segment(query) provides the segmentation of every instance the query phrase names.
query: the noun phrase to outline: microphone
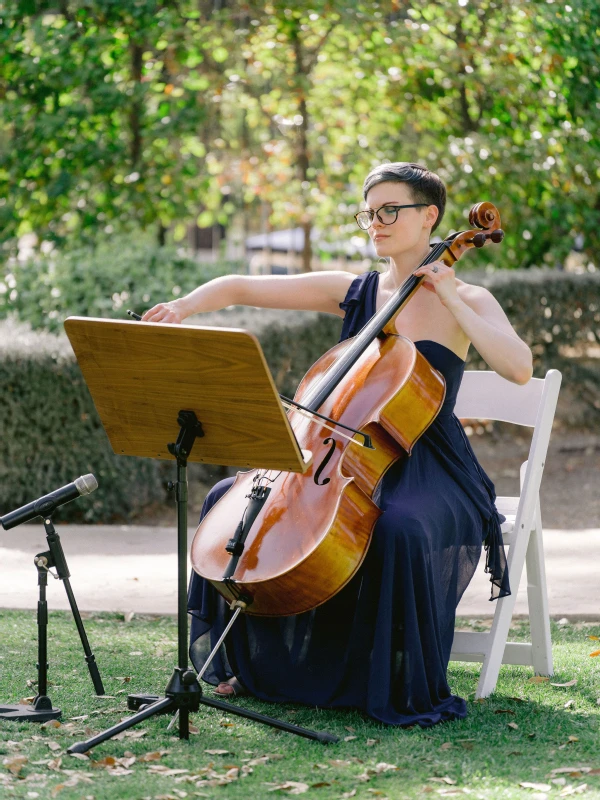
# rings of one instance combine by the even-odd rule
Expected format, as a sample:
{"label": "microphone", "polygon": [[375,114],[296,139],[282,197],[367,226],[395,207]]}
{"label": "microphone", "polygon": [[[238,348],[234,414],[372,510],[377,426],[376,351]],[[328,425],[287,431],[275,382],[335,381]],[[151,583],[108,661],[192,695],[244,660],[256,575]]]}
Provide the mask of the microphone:
{"label": "microphone", "polygon": [[75,481],[52,492],[1,517],[0,523],[6,531],[39,516],[46,517],[50,516],[56,508],[73,500],[80,496],[89,494],[97,489],[98,483],[93,473],[78,477]]}

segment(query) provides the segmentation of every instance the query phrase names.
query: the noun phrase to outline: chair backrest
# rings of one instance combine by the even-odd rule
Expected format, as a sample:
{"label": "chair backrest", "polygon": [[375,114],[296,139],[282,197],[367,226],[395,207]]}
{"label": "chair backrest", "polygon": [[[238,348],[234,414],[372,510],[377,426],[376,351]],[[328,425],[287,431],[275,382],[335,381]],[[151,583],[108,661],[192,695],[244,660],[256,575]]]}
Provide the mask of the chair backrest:
{"label": "chair backrest", "polygon": [[464,373],[454,412],[460,418],[498,420],[534,427],[546,379],[532,378],[526,385],[518,385],[503,378],[495,372],[474,370]]}
{"label": "chair backrest", "polygon": [[533,378],[525,385],[515,384],[490,371],[465,371],[454,410],[457,417],[464,419],[481,419],[505,421],[534,428],[525,474],[522,478],[521,496],[515,522],[515,530],[531,526],[543,471],[562,377],[558,370],[549,370],[544,379]]}

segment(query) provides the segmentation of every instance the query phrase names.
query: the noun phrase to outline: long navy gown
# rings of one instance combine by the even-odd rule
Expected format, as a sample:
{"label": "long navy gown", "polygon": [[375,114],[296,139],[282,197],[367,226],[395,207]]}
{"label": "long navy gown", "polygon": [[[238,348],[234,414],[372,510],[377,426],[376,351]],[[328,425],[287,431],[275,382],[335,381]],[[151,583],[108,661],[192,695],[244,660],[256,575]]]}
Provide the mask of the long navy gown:
{"label": "long navy gown", "polygon": [[[268,701],[301,703],[324,708],[353,707],[389,725],[428,727],[442,721],[464,718],[467,714],[465,700],[451,693],[446,676],[453,636],[456,607],[477,566],[483,543],[487,551],[486,567],[492,583],[492,600],[510,593],[500,525],[504,518],[496,512],[494,486],[478,463],[462,427],[453,410],[465,363],[452,351],[435,341],[423,340],[415,343],[420,352],[445,376],[447,392],[440,414],[415,445],[411,457],[402,460],[384,476],[379,504],[384,513],[379,517],[366,558],[353,579],[334,597],[313,611],[291,617],[265,618],[240,615],[204,678],[213,685],[235,675],[254,696]],[[199,670],[231,615],[226,603],[209,583],[193,572],[187,606],[192,617],[190,655],[195,668]],[[374,314],[379,273],[371,272],[355,278],[341,307],[345,312],[341,340],[355,335]],[[218,482],[205,499],[202,515],[227,491],[234,478]]]}

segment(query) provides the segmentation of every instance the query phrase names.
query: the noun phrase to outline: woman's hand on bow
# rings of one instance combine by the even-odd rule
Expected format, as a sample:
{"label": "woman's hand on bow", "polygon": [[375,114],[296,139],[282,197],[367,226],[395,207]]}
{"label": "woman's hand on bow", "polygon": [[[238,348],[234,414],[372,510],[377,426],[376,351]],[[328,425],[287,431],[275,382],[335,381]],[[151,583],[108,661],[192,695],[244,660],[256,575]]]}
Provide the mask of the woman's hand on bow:
{"label": "woman's hand on bow", "polygon": [[458,294],[454,269],[446,265],[440,261],[435,261],[420,267],[412,273],[416,276],[426,276],[422,282],[422,286],[429,291],[436,293],[443,305],[448,306],[460,301]]}

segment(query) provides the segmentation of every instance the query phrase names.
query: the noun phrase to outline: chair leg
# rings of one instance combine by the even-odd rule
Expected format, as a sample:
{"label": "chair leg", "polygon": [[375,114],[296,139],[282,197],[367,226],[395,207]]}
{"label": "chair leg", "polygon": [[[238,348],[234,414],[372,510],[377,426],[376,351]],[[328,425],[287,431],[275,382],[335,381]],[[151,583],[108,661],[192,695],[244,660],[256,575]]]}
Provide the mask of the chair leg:
{"label": "chair leg", "polygon": [[502,663],[518,590],[522,576],[529,539],[528,525],[524,524],[519,534],[515,531],[515,541],[510,547],[507,560],[511,587],[511,595],[493,602],[498,604],[495,613],[490,635],[491,646],[484,658],[476,693],[476,698],[486,697],[494,691]]}
{"label": "chair leg", "polygon": [[553,673],[553,664],[548,601],[544,559],[541,516],[540,507],[538,498],[535,515],[535,526],[530,536],[526,557],[527,585],[533,665],[536,674],[550,677]]}

